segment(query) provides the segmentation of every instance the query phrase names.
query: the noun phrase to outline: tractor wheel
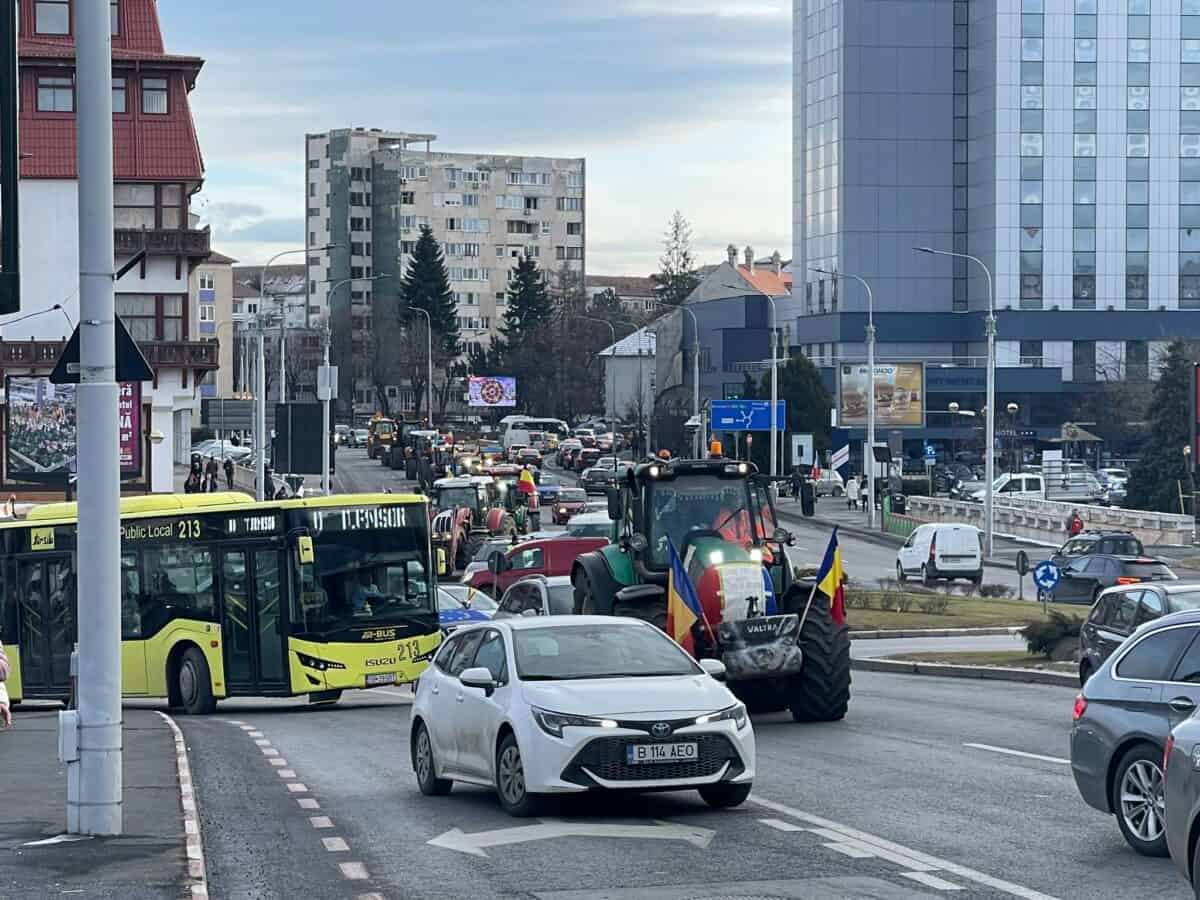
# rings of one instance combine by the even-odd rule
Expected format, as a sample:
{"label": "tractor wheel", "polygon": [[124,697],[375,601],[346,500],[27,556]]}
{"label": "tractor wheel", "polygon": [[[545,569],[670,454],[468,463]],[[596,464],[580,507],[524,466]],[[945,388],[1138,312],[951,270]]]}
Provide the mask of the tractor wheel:
{"label": "tractor wheel", "polygon": [[667,632],[667,614],[665,600],[663,603],[614,606],[613,615],[639,619],[651,623],[663,631]]}
{"label": "tractor wheel", "polygon": [[590,578],[585,571],[580,571],[573,581],[574,593],[574,599],[573,614],[578,615],[595,615],[595,606],[593,589]]}
{"label": "tractor wheel", "polygon": [[788,694],[789,685],[787,679],[756,679],[752,680],[729,682],[728,686],[738,699],[744,703],[751,714],[775,713],[788,709],[789,705]]}
{"label": "tractor wheel", "polygon": [[846,715],[850,696],[851,677],[849,627],[846,623],[838,625],[833,622],[828,599],[818,592],[814,598],[801,632],[800,643],[804,655],[802,671],[790,678],[790,707],[794,721],[839,721]]}

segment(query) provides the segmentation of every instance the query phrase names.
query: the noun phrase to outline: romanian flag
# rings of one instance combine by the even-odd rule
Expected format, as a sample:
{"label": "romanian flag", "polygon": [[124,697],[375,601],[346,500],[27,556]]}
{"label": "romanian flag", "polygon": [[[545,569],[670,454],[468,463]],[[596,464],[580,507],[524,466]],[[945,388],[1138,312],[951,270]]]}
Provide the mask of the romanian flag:
{"label": "romanian flag", "polygon": [[667,634],[687,651],[694,655],[694,642],[692,636],[692,626],[705,615],[696,594],[695,589],[672,542],[669,542],[670,565],[669,570],[667,616]]}
{"label": "romanian flag", "polygon": [[817,588],[829,598],[831,613],[834,623],[839,625],[844,623],[846,618],[845,613],[843,583],[843,571],[836,526],[832,534],[817,576]]}

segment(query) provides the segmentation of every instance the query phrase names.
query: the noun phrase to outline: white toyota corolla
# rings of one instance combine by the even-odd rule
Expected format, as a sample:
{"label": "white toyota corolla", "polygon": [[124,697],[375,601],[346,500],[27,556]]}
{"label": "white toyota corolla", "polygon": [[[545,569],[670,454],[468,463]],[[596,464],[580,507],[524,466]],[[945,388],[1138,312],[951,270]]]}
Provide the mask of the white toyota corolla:
{"label": "white toyota corolla", "polygon": [[718,679],[725,669],[717,660],[696,661],[655,626],[635,619],[586,616],[515,618],[461,628],[445,641],[430,666],[420,677],[411,714],[410,749],[419,787],[427,795],[445,795],[455,780],[495,787],[503,807],[514,816],[536,815],[541,795],[603,789],[663,791],[695,789],[714,808],[740,805],[751,792],[755,762],[755,739],[746,709]]}

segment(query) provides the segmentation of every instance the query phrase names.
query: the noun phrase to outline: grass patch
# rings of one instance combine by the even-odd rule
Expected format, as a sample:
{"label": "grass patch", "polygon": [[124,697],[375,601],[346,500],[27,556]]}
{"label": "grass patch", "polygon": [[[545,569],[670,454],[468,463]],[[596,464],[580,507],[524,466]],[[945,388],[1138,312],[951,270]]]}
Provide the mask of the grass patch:
{"label": "grass patch", "polygon": [[945,597],[947,601],[943,611],[940,603],[930,604],[928,595],[904,594],[905,602],[893,592],[871,592],[868,609],[852,605],[847,611],[847,619],[853,631],[924,628],[953,628],[1011,626],[1023,626],[1032,621],[1045,621],[1041,603],[1007,599],[968,597]]}
{"label": "grass patch", "polygon": [[1074,672],[1077,664],[1070,662],[1052,662],[1040,655],[1032,655],[1023,651],[933,651],[908,653],[885,657],[889,659],[920,662],[1016,668],[1045,669],[1057,671]]}

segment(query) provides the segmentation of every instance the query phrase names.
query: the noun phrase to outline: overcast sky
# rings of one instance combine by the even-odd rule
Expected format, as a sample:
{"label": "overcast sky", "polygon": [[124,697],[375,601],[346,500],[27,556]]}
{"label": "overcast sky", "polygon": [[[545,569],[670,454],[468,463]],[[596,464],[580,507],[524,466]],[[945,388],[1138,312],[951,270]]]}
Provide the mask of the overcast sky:
{"label": "overcast sky", "polygon": [[592,274],[647,274],[656,269],[665,224],[677,208],[692,222],[700,262],[720,261],[728,243],[791,256],[791,0],[442,0],[358,0],[345,4],[321,0],[159,0],[167,52],[202,55],[207,61],[191,99],[208,174],[196,208],[214,229],[214,248],[249,264],[280,250],[304,245],[304,133],[354,126],[436,133],[435,149],[587,158],[588,268]]}

